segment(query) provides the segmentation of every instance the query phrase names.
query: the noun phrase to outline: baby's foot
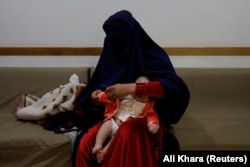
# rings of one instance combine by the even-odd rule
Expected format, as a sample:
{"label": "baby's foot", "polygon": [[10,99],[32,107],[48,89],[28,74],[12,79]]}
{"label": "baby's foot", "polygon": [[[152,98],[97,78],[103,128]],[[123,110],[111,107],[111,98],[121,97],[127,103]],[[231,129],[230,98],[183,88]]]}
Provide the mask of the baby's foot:
{"label": "baby's foot", "polygon": [[96,154],[96,158],[98,163],[101,163],[102,162],[104,153],[103,150],[99,150]]}
{"label": "baby's foot", "polygon": [[95,154],[102,150],[102,145],[98,144],[95,144],[92,150],[92,154]]}
{"label": "baby's foot", "polygon": [[149,122],[148,125],[149,132],[153,134],[157,133],[159,129],[159,125],[154,124],[153,122]]}

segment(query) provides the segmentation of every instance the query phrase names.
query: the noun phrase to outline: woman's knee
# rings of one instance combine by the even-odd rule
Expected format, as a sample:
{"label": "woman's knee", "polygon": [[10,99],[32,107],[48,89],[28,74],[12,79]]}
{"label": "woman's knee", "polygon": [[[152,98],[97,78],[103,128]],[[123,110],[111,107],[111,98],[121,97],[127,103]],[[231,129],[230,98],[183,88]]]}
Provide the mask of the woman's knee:
{"label": "woman's knee", "polygon": [[84,137],[83,136],[80,142],[78,148],[78,152],[77,150],[78,154],[83,155],[87,153],[89,151],[87,151],[89,148],[88,142],[86,141]]}
{"label": "woman's knee", "polygon": [[85,134],[84,134],[80,140],[78,148],[78,153],[83,155],[87,154],[92,153],[92,148],[94,144],[97,131],[98,127],[99,129],[99,124],[98,126],[96,126],[91,129]]}

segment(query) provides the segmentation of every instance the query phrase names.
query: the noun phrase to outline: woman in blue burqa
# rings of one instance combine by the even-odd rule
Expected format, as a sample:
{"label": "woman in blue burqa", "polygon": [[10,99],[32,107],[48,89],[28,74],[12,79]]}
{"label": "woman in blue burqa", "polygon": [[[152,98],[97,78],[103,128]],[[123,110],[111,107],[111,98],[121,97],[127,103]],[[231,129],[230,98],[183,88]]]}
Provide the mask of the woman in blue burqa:
{"label": "woman in blue burqa", "polygon": [[[81,122],[81,133],[77,138],[74,149],[73,158],[73,166],[84,167],[100,166],[105,167],[154,167],[161,166],[164,154],[171,152],[175,152],[180,150],[178,141],[169,131],[172,124],[176,124],[180,120],[188,105],[190,96],[188,87],[178,74],[176,73],[167,53],[149,37],[142,27],[129,11],[123,10],[112,15],[104,22],[103,27],[106,35],[102,52],[94,72],[85,89],[81,93],[78,100],[78,104],[83,112],[83,119]],[[97,94],[101,91],[106,92],[111,100],[123,97],[129,95],[140,97],[148,97],[154,101],[154,108],[158,115],[160,123],[160,130],[155,134],[149,133],[146,120],[142,118],[133,118],[121,123],[118,129],[103,156],[103,160],[98,163],[95,155],[91,152],[95,142],[95,138],[104,118],[103,114],[105,110],[104,106],[97,102]],[[150,81],[146,83],[134,83],[139,76],[146,76]]]}

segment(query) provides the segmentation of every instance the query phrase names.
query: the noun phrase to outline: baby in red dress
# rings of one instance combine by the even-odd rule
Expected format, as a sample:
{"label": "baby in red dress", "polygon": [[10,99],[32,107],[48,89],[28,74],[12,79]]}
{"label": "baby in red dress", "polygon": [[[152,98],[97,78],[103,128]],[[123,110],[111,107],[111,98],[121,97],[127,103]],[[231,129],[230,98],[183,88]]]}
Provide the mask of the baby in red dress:
{"label": "baby in red dress", "polygon": [[[159,128],[159,122],[157,114],[153,107],[154,107],[154,102],[149,99],[149,97],[141,97],[129,95],[124,97],[120,99],[117,99],[113,101],[109,99],[108,94],[102,91],[99,95],[99,101],[105,105],[105,119],[96,136],[95,144],[92,150],[92,154],[96,154],[97,162],[101,162],[103,158],[103,155],[107,149],[110,142],[121,124],[125,121],[132,118],[146,118],[147,122],[147,127],[150,133],[154,134],[158,132]],[[149,82],[149,78],[142,76],[135,81],[138,83]],[[109,138],[111,138],[107,145],[103,148],[104,142]]]}

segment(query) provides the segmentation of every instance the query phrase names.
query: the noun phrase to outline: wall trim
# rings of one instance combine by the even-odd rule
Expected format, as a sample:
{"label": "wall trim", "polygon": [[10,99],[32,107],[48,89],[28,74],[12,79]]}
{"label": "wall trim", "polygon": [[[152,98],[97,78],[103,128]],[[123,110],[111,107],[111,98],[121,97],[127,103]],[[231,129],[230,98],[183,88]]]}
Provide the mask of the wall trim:
{"label": "wall trim", "polygon": [[[98,56],[100,55],[102,51],[102,47],[0,47],[0,56]],[[169,55],[170,56],[250,56],[250,47],[163,47],[163,48]]]}

